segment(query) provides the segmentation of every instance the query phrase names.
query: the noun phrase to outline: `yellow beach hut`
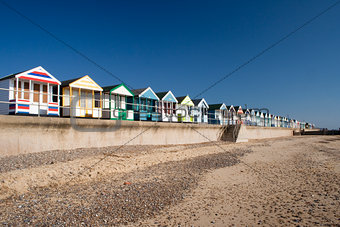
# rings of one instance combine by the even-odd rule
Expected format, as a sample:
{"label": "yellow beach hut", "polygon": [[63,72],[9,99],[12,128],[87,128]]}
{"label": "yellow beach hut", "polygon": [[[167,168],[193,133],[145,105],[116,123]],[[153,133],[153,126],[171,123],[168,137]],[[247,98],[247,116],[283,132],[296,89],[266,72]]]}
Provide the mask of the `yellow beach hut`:
{"label": "yellow beach hut", "polygon": [[176,97],[176,98],[178,101],[178,106],[177,110],[178,122],[194,122],[194,118],[192,112],[194,105],[188,94],[187,96]]}
{"label": "yellow beach hut", "polygon": [[62,101],[61,102],[61,109],[62,116],[70,116],[71,108],[74,107],[72,116],[77,117],[83,117],[102,118],[102,93],[103,89],[93,80],[87,75],[82,77],[70,80],[64,81],[61,84]]}

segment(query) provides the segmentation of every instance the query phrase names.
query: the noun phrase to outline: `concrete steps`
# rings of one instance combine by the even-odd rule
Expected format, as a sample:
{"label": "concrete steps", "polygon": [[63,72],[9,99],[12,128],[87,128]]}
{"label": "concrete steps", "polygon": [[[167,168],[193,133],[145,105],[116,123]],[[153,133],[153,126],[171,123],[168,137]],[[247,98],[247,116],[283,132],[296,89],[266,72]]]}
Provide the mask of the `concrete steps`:
{"label": "concrete steps", "polygon": [[236,142],[237,140],[238,135],[240,128],[241,125],[226,125],[228,126],[223,126],[222,131],[221,140],[223,141]]}

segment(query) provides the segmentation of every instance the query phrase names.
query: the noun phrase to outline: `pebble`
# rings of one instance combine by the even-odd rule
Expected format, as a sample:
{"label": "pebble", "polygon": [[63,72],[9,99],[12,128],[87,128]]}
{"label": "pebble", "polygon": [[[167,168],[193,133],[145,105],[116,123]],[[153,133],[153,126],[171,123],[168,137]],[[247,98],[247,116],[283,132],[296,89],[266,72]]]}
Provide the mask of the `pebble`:
{"label": "pebble", "polygon": [[[35,225],[42,223],[49,225],[78,225],[82,222],[86,225],[117,225],[131,223],[135,223],[142,219],[151,217],[158,213],[165,208],[178,203],[185,198],[188,192],[197,186],[197,182],[207,171],[237,164],[240,161],[228,152],[224,152],[187,159],[176,162],[163,163],[129,173],[123,173],[108,177],[104,177],[87,182],[71,185],[65,185],[58,187],[33,188],[29,193],[16,197],[11,197],[3,201],[0,200],[0,222],[6,222],[10,225],[28,224],[26,220],[30,220],[29,225]],[[237,150],[236,152],[238,157],[250,152],[250,150]],[[20,209],[15,205],[20,199],[23,204],[20,204]],[[65,157],[65,161],[71,159],[71,157]],[[29,218],[34,214],[35,218]],[[127,181],[123,179],[132,179]],[[123,182],[123,184],[116,183]]]}

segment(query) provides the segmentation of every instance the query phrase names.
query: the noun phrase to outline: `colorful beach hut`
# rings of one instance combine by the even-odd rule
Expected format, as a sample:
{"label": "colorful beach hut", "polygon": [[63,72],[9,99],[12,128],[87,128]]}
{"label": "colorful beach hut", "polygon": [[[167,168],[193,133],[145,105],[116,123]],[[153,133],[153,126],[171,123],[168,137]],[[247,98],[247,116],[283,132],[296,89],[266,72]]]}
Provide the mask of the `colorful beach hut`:
{"label": "colorful beach hut", "polygon": [[102,112],[103,110],[103,118],[115,120],[130,120],[130,121],[134,120],[134,111],[127,108],[128,97],[132,97],[132,99],[134,95],[132,92],[126,85],[122,84],[117,84],[119,85],[115,85],[103,87],[103,107]]}
{"label": "colorful beach hut", "polygon": [[208,123],[208,114],[209,106],[205,99],[204,98],[200,99],[196,99],[191,101],[194,103],[194,122],[199,123]]}
{"label": "colorful beach hut", "polygon": [[248,110],[250,111],[251,123],[252,126],[256,126],[257,124],[257,117],[256,116],[257,112],[253,109]]}
{"label": "colorful beach hut", "polygon": [[242,119],[242,122],[247,125],[251,125],[251,113],[249,109],[245,109],[243,110],[244,112]]}
{"label": "colorful beach hut", "polygon": [[[87,75],[82,77],[64,81],[61,84],[62,99],[61,103],[62,109],[62,116],[86,117],[95,118],[102,118],[102,101],[101,103],[103,89],[93,80]],[[75,111],[71,114],[71,111]]]}
{"label": "colorful beach hut", "polygon": [[132,97],[128,97],[128,110],[133,110],[134,112],[134,120],[151,121],[160,121],[161,115],[159,107],[159,98],[155,93],[149,86],[148,88],[144,88],[132,90],[132,93],[135,95]]}
{"label": "colorful beach hut", "polygon": [[187,96],[176,97],[176,98],[178,101],[177,115],[179,123],[180,122],[194,122],[193,110],[194,104],[190,98],[188,94]]}
{"label": "colorful beach hut", "polygon": [[227,106],[228,112],[228,124],[233,125],[235,125],[237,121],[238,117],[237,118],[237,113],[233,105],[229,105],[231,106]]}
{"label": "colorful beach hut", "polygon": [[178,101],[171,91],[167,91],[169,92],[160,92],[156,93],[160,100],[159,105],[161,116],[161,121],[166,122],[177,122],[178,120],[176,114],[177,105]]}
{"label": "colorful beach hut", "polygon": [[215,124],[226,125],[227,123],[227,117],[228,111],[227,106],[223,103],[219,103],[221,104],[211,104],[210,103],[208,112],[209,114],[208,122],[211,124]]}
{"label": "colorful beach hut", "polygon": [[0,100],[5,102],[0,104],[0,114],[19,114],[44,115],[59,116],[59,105],[58,100],[60,81],[58,80],[43,68],[41,66],[22,72],[13,74],[0,79]]}
{"label": "colorful beach hut", "polygon": [[242,121],[242,117],[244,113],[242,107],[240,106],[233,106],[234,110],[235,108],[236,118],[236,122],[234,123],[240,123]]}

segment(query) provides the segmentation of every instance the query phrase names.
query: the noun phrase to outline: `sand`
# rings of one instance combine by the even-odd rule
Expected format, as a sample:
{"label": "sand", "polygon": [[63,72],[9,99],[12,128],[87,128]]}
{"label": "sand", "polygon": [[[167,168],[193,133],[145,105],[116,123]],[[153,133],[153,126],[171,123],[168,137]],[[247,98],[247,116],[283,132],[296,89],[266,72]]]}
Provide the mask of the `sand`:
{"label": "sand", "polygon": [[166,226],[224,226],[235,225],[240,226],[251,225],[298,225],[302,226],[321,225],[340,225],[340,191],[340,136],[302,136],[296,137],[254,141],[247,143],[234,144],[222,142],[175,146],[155,146],[127,147],[118,152],[116,147],[82,153],[80,149],[70,155],[70,151],[57,151],[45,153],[42,161],[41,154],[30,156],[28,163],[26,157],[12,157],[2,161],[7,164],[1,169],[0,194],[0,223],[17,225],[28,224],[68,225],[79,224],[97,225]]}
{"label": "sand", "polygon": [[257,144],[262,146],[256,146],[252,148],[253,152],[241,158],[241,164],[211,171],[199,183],[198,187],[180,203],[152,219],[142,222],[143,225],[154,225],[154,224],[175,226],[251,226],[255,225],[282,226],[290,225],[301,226],[315,226],[319,225],[334,226],[340,226],[340,137],[317,137],[310,137],[273,140]]}

